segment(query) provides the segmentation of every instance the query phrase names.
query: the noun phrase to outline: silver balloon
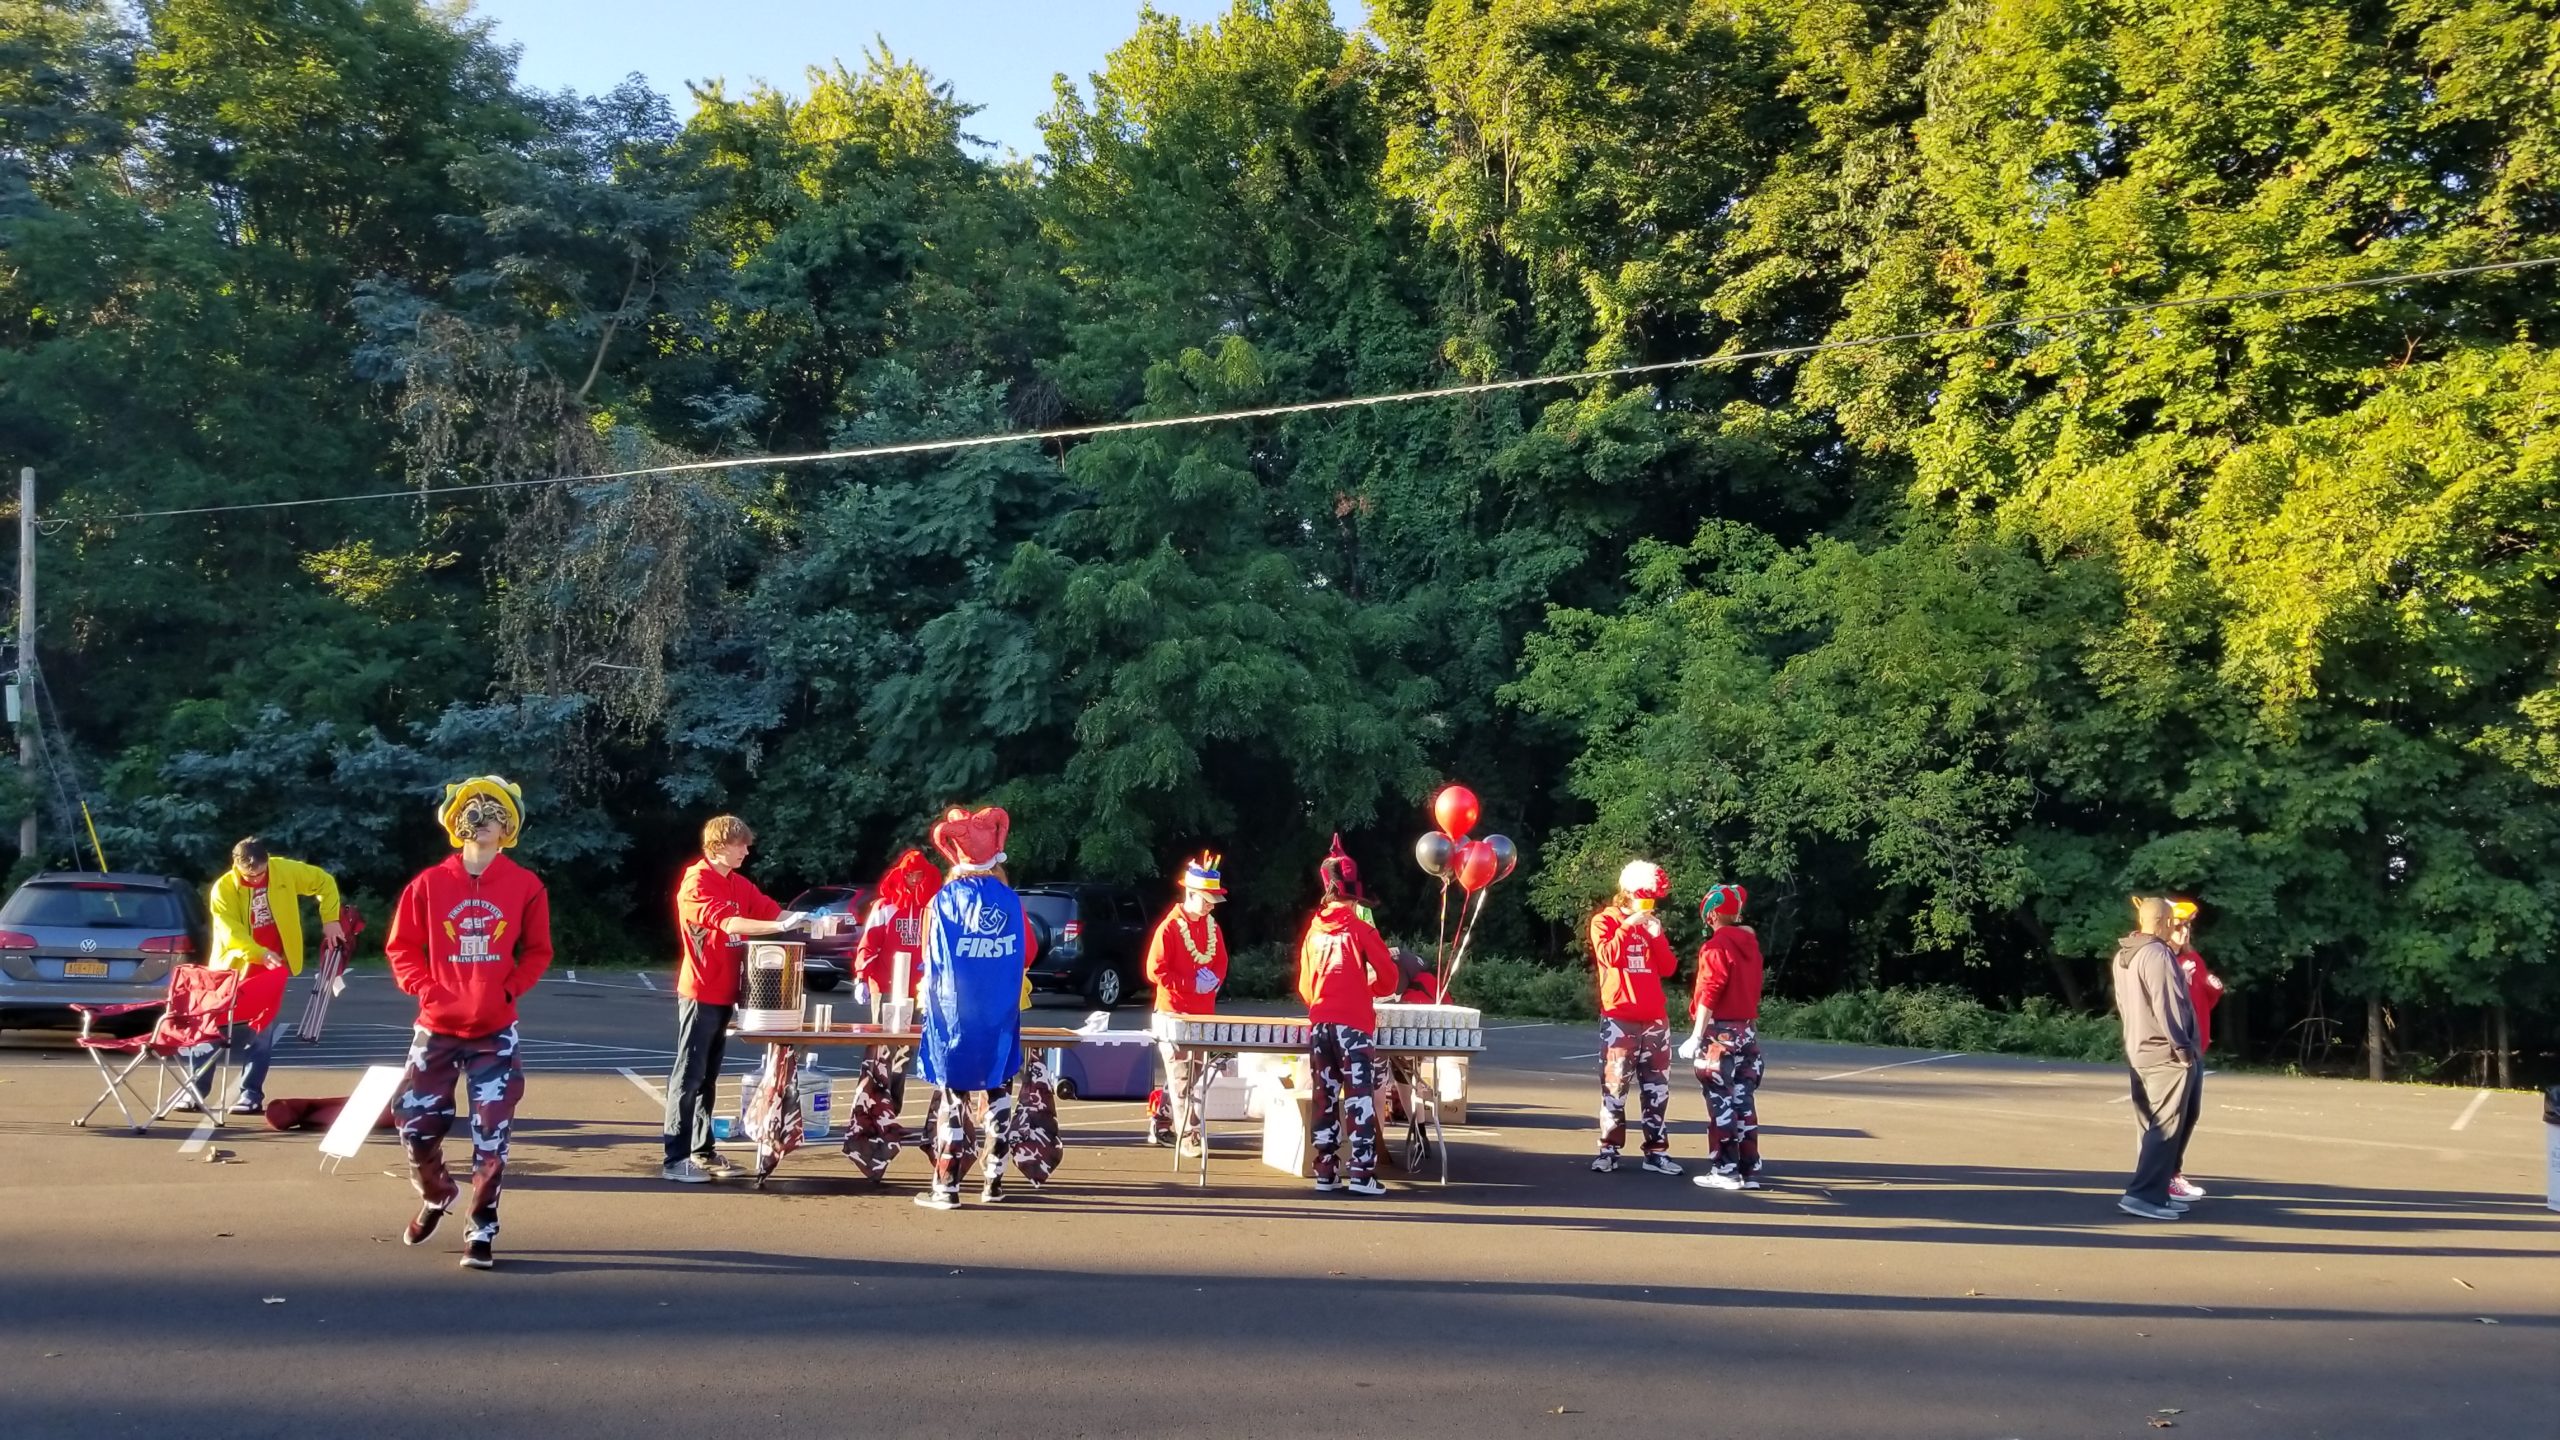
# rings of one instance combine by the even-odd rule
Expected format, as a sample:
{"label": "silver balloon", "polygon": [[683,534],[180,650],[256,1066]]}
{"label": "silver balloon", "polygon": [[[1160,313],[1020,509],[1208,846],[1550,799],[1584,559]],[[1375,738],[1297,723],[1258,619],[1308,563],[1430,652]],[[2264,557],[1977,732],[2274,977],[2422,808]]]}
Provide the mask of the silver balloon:
{"label": "silver balloon", "polygon": [[1516,844],[1507,836],[1497,834],[1486,836],[1484,842],[1492,852],[1497,862],[1497,868],[1494,878],[1495,883],[1507,878],[1513,873],[1519,858]]}
{"label": "silver balloon", "polygon": [[1435,878],[1444,879],[1448,877],[1455,848],[1448,836],[1435,831],[1424,834],[1416,841],[1414,853],[1417,863],[1424,871]]}

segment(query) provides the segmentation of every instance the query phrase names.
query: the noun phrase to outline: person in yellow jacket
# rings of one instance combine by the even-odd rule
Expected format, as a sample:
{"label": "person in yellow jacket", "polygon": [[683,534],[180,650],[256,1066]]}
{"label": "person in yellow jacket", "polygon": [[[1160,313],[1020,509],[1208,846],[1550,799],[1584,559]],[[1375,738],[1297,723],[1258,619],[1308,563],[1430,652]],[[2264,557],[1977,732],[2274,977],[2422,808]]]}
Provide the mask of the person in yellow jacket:
{"label": "person in yellow jacket", "polygon": [[[286,982],[304,968],[301,898],[317,901],[324,944],[344,944],[340,894],[336,879],[318,866],[271,854],[264,839],[252,835],[234,845],[231,867],[211,885],[209,899],[212,925],[210,967],[243,971],[238,1029],[248,1034],[232,1039],[232,1051],[246,1060],[233,1112],[254,1113],[263,1110],[263,1085],[270,1065]],[[198,1073],[199,1093],[209,1080],[215,1057],[208,1053]]]}

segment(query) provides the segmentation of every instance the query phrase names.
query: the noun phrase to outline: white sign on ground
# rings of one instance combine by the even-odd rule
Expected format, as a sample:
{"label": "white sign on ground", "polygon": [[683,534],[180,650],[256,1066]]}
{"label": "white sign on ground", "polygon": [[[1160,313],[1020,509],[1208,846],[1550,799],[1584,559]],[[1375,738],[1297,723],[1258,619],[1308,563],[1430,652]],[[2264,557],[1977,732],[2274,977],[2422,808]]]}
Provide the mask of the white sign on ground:
{"label": "white sign on ground", "polygon": [[320,1145],[324,1166],[333,1160],[340,1162],[353,1158],[392,1101],[404,1068],[397,1066],[379,1065],[368,1067],[333,1124],[326,1133]]}

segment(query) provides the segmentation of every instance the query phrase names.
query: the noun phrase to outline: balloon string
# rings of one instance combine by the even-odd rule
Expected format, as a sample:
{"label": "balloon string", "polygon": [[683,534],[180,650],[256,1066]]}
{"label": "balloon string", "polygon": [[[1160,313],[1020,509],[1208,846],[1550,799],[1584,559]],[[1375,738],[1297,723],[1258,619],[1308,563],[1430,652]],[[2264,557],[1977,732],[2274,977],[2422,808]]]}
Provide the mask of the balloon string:
{"label": "balloon string", "polygon": [[[1462,964],[1475,927],[1474,920],[1468,917],[1463,900],[1460,908],[1461,922],[1456,956],[1452,960],[1447,977],[1441,986],[1442,1003],[1446,1003],[1456,975]],[[1475,894],[1475,918],[1479,920],[1490,888],[1489,886]]]}
{"label": "balloon string", "polygon": [[1449,879],[1445,874],[1441,878],[1438,925],[1433,962],[1434,979],[1440,998],[1434,1003],[1446,1003],[1447,985],[1445,978],[1448,958],[1447,944]]}

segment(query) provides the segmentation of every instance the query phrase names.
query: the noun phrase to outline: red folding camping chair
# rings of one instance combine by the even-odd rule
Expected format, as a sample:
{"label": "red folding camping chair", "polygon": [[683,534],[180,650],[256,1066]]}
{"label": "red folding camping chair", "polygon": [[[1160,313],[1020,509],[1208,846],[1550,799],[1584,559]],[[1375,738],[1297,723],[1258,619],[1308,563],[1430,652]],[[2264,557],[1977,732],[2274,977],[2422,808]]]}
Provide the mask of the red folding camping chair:
{"label": "red folding camping chair", "polygon": [[[76,1043],[90,1055],[108,1085],[74,1126],[85,1128],[97,1109],[112,1099],[136,1135],[183,1103],[192,1099],[219,1128],[222,1112],[211,1096],[225,1093],[230,1062],[227,1030],[233,1020],[243,976],[240,972],[184,964],[173,969],[165,999],[105,1005],[73,1005],[83,1021]],[[165,1007],[152,1031],[126,1039],[94,1032],[94,1022],[154,1008]],[[218,1052],[210,1096],[198,1087],[192,1071],[210,1046]],[[153,1065],[152,1099],[144,1100],[134,1073],[148,1062]],[[111,1066],[109,1055],[130,1055],[120,1070]],[[137,1122],[133,1106],[139,1106],[147,1117]]]}

